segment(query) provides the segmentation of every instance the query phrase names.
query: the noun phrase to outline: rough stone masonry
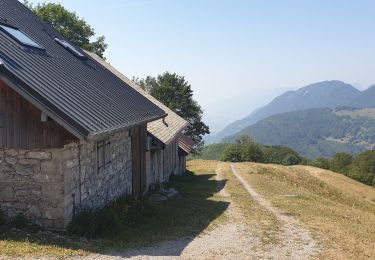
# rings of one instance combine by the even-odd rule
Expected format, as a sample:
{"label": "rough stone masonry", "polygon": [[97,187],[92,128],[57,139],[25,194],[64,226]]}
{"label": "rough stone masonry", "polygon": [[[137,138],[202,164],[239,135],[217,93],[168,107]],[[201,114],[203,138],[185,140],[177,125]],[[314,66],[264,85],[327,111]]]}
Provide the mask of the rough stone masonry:
{"label": "rough stone masonry", "polygon": [[132,188],[131,143],[128,130],[112,135],[106,139],[110,144],[111,163],[100,171],[97,166],[97,141],[83,141],[71,143],[60,149],[29,150],[15,149],[0,149],[0,209],[6,214],[11,217],[22,214],[28,217],[33,223],[43,226],[48,229],[59,230],[64,230],[74,214],[83,209],[95,209],[103,206],[110,201],[123,195],[131,194]]}

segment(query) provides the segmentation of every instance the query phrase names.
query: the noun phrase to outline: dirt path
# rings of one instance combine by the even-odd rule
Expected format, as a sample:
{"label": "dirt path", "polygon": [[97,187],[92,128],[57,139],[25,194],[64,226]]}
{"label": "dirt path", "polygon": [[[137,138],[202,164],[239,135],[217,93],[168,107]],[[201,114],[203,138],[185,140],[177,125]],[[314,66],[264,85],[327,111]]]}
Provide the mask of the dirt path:
{"label": "dirt path", "polygon": [[231,164],[231,168],[234,175],[243,185],[244,187],[254,200],[256,200],[261,206],[275,215],[275,216],[281,223],[280,244],[276,246],[273,250],[275,254],[273,256],[279,259],[281,258],[288,259],[307,259],[312,256],[317,254],[320,250],[318,243],[313,238],[309,230],[303,227],[299,224],[298,220],[293,217],[282,214],[278,209],[272,206],[270,202],[256,192],[253,188],[237,171],[234,164]]}
{"label": "dirt path", "polygon": [[[254,199],[263,207],[273,213],[282,224],[280,236],[280,244],[266,244],[262,243],[257,227],[252,227],[245,223],[242,218],[241,211],[238,207],[228,191],[223,187],[218,187],[220,191],[217,195],[230,204],[225,213],[228,219],[224,224],[220,224],[211,231],[207,232],[195,237],[163,242],[153,246],[134,249],[122,254],[114,253],[110,255],[90,255],[86,259],[109,260],[126,258],[133,259],[241,259],[307,259],[319,250],[316,242],[311,236],[309,231],[299,225],[297,220],[291,217],[283,215],[266,200],[255,191],[237,172],[232,164],[233,175],[239,179],[251,196],[249,199]],[[219,163],[217,167],[215,177],[217,181],[224,180],[223,173],[223,164]]]}
{"label": "dirt path", "polygon": [[[219,225],[211,231],[202,234],[193,238],[187,238],[171,241],[162,242],[154,246],[134,249],[127,252],[116,257],[116,253],[112,256],[94,255],[89,256],[90,259],[105,260],[119,259],[125,257],[132,259],[220,259],[248,259],[261,258],[256,252],[249,254],[249,246],[257,240],[255,236],[247,226],[239,221],[240,217],[236,207],[231,203],[228,207],[225,213],[229,220],[229,223]],[[220,165],[217,166],[215,179],[218,181],[218,190],[221,191],[217,194],[225,201],[231,202],[230,195],[221,184],[223,179]]]}

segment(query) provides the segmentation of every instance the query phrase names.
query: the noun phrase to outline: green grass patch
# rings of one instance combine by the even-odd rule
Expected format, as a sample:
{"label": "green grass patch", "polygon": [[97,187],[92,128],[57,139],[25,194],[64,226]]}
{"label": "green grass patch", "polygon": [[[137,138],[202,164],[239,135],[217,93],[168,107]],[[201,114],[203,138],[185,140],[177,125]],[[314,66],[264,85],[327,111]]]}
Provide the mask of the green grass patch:
{"label": "green grass patch", "polygon": [[[72,235],[60,235],[55,233],[36,231],[4,229],[0,231],[0,255],[11,256],[54,256],[61,257],[85,255],[92,252],[99,253],[116,250],[120,251],[138,246],[147,246],[158,242],[186,237],[193,237],[199,234],[223,214],[229,203],[215,199],[214,195],[218,190],[218,184],[211,173],[197,173],[189,172],[184,175],[175,177],[166,186],[174,188],[181,194],[158,205],[150,205],[147,198],[139,198],[135,199],[123,198],[97,212],[87,212],[79,217],[70,225],[69,230]],[[83,234],[88,238],[82,238]]]}

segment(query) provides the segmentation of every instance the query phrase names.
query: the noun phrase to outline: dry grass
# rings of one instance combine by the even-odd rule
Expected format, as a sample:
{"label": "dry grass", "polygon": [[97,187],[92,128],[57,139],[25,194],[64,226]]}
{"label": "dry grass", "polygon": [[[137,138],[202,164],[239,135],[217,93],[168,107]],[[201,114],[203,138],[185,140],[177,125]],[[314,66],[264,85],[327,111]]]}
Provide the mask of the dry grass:
{"label": "dry grass", "polygon": [[[229,193],[231,203],[235,203],[235,208],[239,210],[238,215],[234,216],[233,215],[229,216],[224,214],[208,227],[210,227],[209,232],[214,227],[227,221],[236,221],[243,222],[254,228],[254,232],[258,232],[257,235],[264,244],[276,244],[278,241],[279,223],[273,214],[261,207],[256,201],[249,199],[249,195],[240,182],[233,175],[231,170],[230,163],[221,162],[206,160],[192,160],[188,162],[188,169],[196,173],[212,172],[216,170],[218,165],[220,165],[218,169],[224,179],[225,183],[219,190],[225,187],[226,192]],[[222,200],[224,199],[216,194],[212,199]],[[230,218],[241,218],[236,220]]]}
{"label": "dry grass", "polygon": [[39,232],[35,234],[31,234],[25,231],[8,231],[4,233],[1,232],[0,241],[0,260],[2,256],[22,257],[39,256],[53,256],[57,258],[75,257],[88,255],[89,251],[82,249],[89,245],[80,244],[79,238],[77,241],[73,241],[59,235],[47,233]]}
{"label": "dry grass", "polygon": [[256,232],[261,241],[264,245],[269,244],[274,244],[278,243],[279,223],[273,214],[266,210],[262,207],[254,200],[249,198],[249,194],[243,187],[239,180],[233,175],[231,170],[230,163],[220,163],[220,169],[222,173],[223,177],[227,179],[227,182],[225,188],[229,194],[231,198],[232,203],[236,204],[235,208],[239,209],[239,216],[235,216],[242,219],[236,221],[247,223],[251,227],[256,227],[252,230]]}
{"label": "dry grass", "polygon": [[193,163],[189,163],[189,169],[194,171],[174,178],[166,185],[178,190],[180,195],[164,202],[153,207],[153,214],[144,218],[142,224],[128,229],[113,237],[107,237],[100,240],[82,239],[64,236],[57,234],[42,232],[14,231],[8,229],[3,232],[0,229],[0,257],[51,257],[54,259],[58,258],[75,257],[85,255],[92,253],[105,253],[115,251],[121,252],[134,247],[148,246],[161,241],[172,240],[184,237],[194,237],[214,228],[218,224],[227,220],[224,213],[229,203],[217,195],[219,182],[215,178],[216,162],[208,162],[204,163],[198,161]]}
{"label": "dry grass", "polygon": [[213,160],[191,160],[187,162],[187,167],[189,171],[199,174],[210,173],[214,173],[216,169],[218,162]]}
{"label": "dry grass", "polygon": [[[236,168],[239,172],[257,191],[283,212],[294,216],[310,229],[323,244],[323,251],[319,259],[375,259],[375,249],[374,245],[375,237],[375,189],[352,180],[342,175],[312,167],[302,166],[286,167],[278,165],[270,165],[250,163],[239,163]],[[142,239],[149,240],[153,243],[167,239],[173,239],[188,235],[199,235],[229,221],[239,221],[248,225],[252,229],[263,245],[271,245],[279,243],[280,224],[273,214],[263,209],[254,199],[249,199],[249,195],[231,172],[230,164],[213,161],[194,160],[188,162],[188,169],[193,172],[182,178],[172,181],[170,185],[178,189],[181,193],[180,198],[166,202],[161,207],[161,212],[168,212],[169,221],[157,233],[145,222],[145,227],[137,230],[139,241],[99,241],[102,247],[100,251],[125,248],[131,243],[142,246]],[[98,241],[87,241],[73,240],[55,235],[31,235],[15,232],[15,234],[0,234],[0,256],[46,256],[58,258],[84,255],[99,249],[97,245]],[[230,215],[225,210],[229,202],[233,203],[238,212]],[[223,179],[217,180],[214,173],[218,165]],[[228,194],[220,193],[223,186]]]}
{"label": "dry grass", "polygon": [[322,240],[324,249],[320,257],[326,259],[375,259],[375,250],[374,246],[375,236],[375,206],[364,199],[367,198],[374,199],[375,190],[369,187],[338,174],[310,167],[297,166],[293,167],[287,167],[276,165],[266,165],[250,163],[237,164],[238,169],[253,187],[276,206],[287,214],[293,215],[312,230],[316,236]]}

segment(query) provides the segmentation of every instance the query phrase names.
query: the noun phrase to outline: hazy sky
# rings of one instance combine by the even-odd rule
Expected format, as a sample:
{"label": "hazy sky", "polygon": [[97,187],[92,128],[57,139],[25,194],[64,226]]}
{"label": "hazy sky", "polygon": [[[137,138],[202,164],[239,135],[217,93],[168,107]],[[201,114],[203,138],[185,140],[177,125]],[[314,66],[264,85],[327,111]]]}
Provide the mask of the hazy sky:
{"label": "hazy sky", "polygon": [[353,84],[361,89],[375,83],[375,1],[371,0],[281,0],[237,0],[97,0],[59,0],[68,10],[73,10],[95,28],[97,34],[106,36],[109,47],[105,55],[108,61],[129,77],[136,76],[140,77],[159,74],[168,70],[185,76],[192,86],[196,98],[205,110],[207,121],[215,131],[229,122],[249,114],[253,109],[270,101],[273,96],[287,89],[300,87],[318,81],[337,79]]}

